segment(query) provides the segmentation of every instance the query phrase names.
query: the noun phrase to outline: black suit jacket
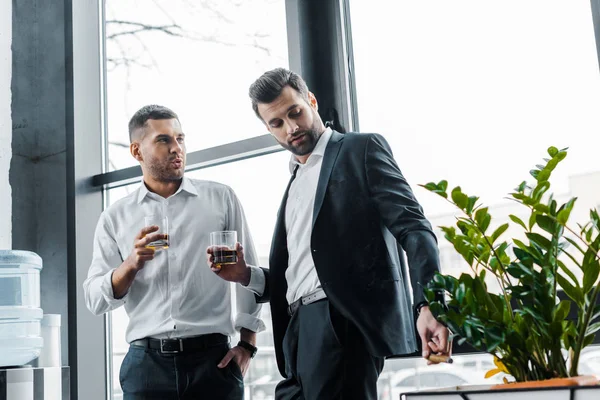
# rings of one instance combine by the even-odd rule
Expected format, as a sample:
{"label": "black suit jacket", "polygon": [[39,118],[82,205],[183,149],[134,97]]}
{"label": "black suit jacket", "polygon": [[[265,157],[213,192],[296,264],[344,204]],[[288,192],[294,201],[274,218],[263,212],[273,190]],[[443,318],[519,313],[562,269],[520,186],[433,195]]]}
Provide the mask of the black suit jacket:
{"label": "black suit jacket", "polygon": [[[311,249],[317,274],[330,303],[355,325],[364,336],[369,352],[374,355],[384,357],[415,352],[417,348],[407,272],[403,266],[401,249],[405,250],[408,260],[414,305],[424,301],[423,287],[439,269],[439,259],[437,245],[431,226],[394,160],[390,147],[382,136],[375,134],[338,133],[334,131],[325,151],[316,192],[312,223]],[[262,302],[270,301],[273,324],[274,342],[279,370],[284,376],[285,368],[281,344],[289,322],[286,297],[287,285],[285,274],[288,263],[288,256],[285,223],[285,209],[289,188],[289,184],[279,210],[270,253],[269,270],[265,269],[266,283],[264,294],[257,299]]]}

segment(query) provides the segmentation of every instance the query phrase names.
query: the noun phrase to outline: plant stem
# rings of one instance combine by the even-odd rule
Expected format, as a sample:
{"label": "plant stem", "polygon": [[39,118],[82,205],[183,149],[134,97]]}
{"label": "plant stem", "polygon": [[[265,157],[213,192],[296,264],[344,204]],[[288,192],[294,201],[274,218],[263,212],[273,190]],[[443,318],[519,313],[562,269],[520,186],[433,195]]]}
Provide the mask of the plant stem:
{"label": "plant stem", "polygon": [[581,324],[577,338],[576,344],[573,350],[573,359],[571,365],[570,376],[576,376],[580,353],[581,353],[586,331],[591,319],[594,310],[598,295],[600,292],[600,284],[595,286],[591,299],[590,304],[586,306],[584,301],[584,307],[587,307],[584,314],[584,319]]}

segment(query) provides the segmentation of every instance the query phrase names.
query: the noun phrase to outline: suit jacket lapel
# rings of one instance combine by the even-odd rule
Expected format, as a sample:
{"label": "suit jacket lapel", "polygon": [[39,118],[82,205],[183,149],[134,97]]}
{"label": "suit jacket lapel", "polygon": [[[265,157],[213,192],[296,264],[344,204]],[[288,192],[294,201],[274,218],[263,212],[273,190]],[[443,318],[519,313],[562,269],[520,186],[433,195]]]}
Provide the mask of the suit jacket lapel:
{"label": "suit jacket lapel", "polygon": [[333,130],[331,138],[326,148],[322,162],[315,198],[314,208],[313,211],[312,226],[314,227],[315,222],[321,208],[331,173],[339,152],[344,136]]}
{"label": "suit jacket lapel", "polygon": [[[278,213],[271,247],[270,258],[271,262],[276,261],[278,258],[281,250],[285,249],[287,252],[287,243],[285,223],[285,212],[289,191],[292,183],[296,176],[298,166],[296,166],[285,191]],[[279,263],[276,262],[269,266],[272,268]]]}

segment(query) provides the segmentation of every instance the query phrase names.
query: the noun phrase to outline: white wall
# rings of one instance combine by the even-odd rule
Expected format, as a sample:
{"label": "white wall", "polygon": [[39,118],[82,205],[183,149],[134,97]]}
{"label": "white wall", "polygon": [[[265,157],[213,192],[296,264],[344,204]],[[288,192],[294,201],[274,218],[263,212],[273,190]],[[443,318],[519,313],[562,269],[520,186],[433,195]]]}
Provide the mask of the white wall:
{"label": "white wall", "polygon": [[0,249],[9,249],[12,247],[11,238],[12,201],[11,194],[11,189],[9,183],[9,173],[11,157],[11,144],[12,134],[11,111],[11,81],[12,63],[11,48],[12,26],[12,0],[0,0]]}

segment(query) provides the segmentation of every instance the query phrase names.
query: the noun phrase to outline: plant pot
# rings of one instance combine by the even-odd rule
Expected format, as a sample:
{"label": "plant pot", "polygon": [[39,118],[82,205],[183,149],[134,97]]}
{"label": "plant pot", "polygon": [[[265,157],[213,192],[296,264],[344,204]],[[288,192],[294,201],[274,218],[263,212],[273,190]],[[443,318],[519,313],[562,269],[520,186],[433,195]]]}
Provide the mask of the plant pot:
{"label": "plant pot", "polygon": [[495,385],[462,386],[417,392],[403,393],[400,399],[407,400],[596,400],[600,399],[600,386],[596,377],[592,376],[581,376],[573,378],[560,378],[541,381],[524,382]]}
{"label": "plant pot", "polygon": [[495,385],[490,388],[493,390],[519,389],[528,388],[562,387],[573,386],[589,386],[598,385],[598,377],[591,375],[583,375],[579,376],[566,378],[557,378],[538,381],[516,382],[512,383]]}

